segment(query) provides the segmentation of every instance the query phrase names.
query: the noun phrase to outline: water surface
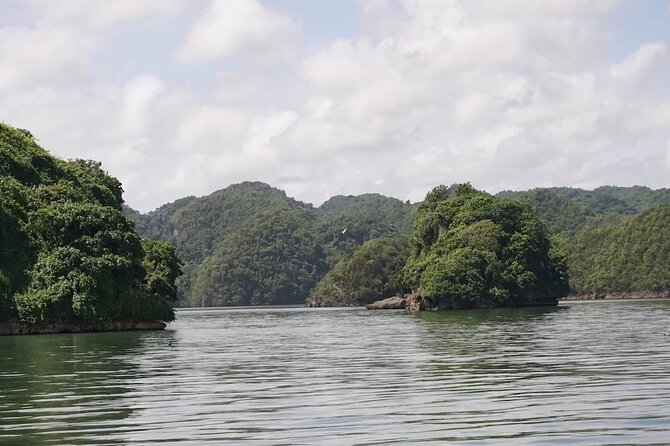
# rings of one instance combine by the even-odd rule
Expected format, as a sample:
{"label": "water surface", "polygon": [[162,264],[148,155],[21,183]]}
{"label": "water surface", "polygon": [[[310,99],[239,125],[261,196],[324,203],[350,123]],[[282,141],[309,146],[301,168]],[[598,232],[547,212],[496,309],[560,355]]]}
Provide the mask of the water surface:
{"label": "water surface", "polygon": [[59,444],[286,444],[504,444],[670,444],[670,338],[662,335],[670,329],[670,300],[568,303],[555,308],[472,311],[410,315],[400,311],[369,312],[363,309],[312,309],[290,308],[178,311],[178,320],[163,332],[141,332],[0,337],[0,444],[14,445]]}

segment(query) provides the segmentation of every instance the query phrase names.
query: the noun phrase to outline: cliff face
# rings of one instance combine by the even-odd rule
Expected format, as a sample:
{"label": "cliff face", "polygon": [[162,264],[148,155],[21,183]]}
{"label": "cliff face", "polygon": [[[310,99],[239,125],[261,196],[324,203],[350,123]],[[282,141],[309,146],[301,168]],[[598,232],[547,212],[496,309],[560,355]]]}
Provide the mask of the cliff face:
{"label": "cliff face", "polygon": [[116,331],[130,331],[163,330],[166,326],[165,322],[155,321],[149,321],[129,320],[127,321],[103,322],[82,323],[64,322],[47,323],[32,325],[24,324],[16,321],[4,322],[0,322],[0,335],[44,334],[63,333],[105,332]]}

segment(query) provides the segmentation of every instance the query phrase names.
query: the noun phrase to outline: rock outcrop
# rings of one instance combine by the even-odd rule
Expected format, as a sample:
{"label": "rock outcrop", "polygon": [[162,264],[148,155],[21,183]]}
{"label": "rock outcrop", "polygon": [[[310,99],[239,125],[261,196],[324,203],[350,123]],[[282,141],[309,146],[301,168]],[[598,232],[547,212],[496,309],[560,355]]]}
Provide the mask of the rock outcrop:
{"label": "rock outcrop", "polygon": [[[414,294],[408,294],[403,297],[393,297],[374,302],[365,307],[370,310],[393,309],[404,309],[409,312],[428,311],[439,311],[465,309],[474,309],[495,308],[490,306],[468,307],[459,307],[449,306],[443,303],[439,303]],[[555,298],[545,298],[532,301],[524,302],[509,303],[504,307],[548,306],[556,306],[559,300]]]}
{"label": "rock outcrop", "polygon": [[405,309],[407,305],[407,298],[403,297],[394,296],[386,299],[380,300],[370,304],[366,305],[366,308],[370,310],[397,309]]}

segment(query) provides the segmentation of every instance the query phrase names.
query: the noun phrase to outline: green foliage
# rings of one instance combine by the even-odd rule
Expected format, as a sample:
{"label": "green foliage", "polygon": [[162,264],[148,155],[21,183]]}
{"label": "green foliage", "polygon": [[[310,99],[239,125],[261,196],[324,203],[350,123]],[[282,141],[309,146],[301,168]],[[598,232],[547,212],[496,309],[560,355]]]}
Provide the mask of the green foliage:
{"label": "green foliage", "polygon": [[323,203],[315,212],[320,221],[318,231],[321,243],[324,248],[327,263],[331,268],[344,257],[352,253],[366,241],[385,236],[400,236],[407,237],[411,231],[412,223],[416,214],[416,206],[401,201],[396,199],[377,194],[364,194],[357,196],[335,196]]}
{"label": "green foliage", "polygon": [[405,268],[405,281],[415,292],[445,308],[466,308],[500,306],[534,302],[545,297],[559,297],[567,294],[567,277],[561,256],[551,248],[544,226],[530,206],[519,201],[496,198],[488,194],[478,191],[467,183],[454,188],[438,187],[429,193],[419,209],[414,228],[412,254]]}
{"label": "green foliage", "polygon": [[[311,232],[323,253],[318,262],[333,270],[340,261],[351,256],[367,241],[386,236],[409,236],[414,219],[411,250],[413,260],[406,266],[404,275],[408,286],[415,290],[421,289],[421,277],[434,259],[444,255],[443,264],[453,265],[447,258],[453,250],[469,248],[485,261],[489,269],[480,272],[487,285],[486,293],[492,304],[565,293],[567,265],[561,253],[548,243],[544,227],[535,217],[533,209],[558,240],[595,228],[612,226],[631,220],[636,212],[670,201],[667,189],[655,191],[643,187],[621,188],[605,187],[590,191],[566,188],[535,189],[527,192],[502,192],[499,196],[513,197],[523,202],[507,200],[499,202],[467,185],[440,186],[431,191],[420,206],[431,211],[416,212],[419,206],[376,194],[334,197],[315,208],[287,197],[284,192],[259,182],[247,182],[234,185],[204,197],[186,197],[142,215],[125,206],[124,211],[141,235],[174,244],[177,254],[186,261],[182,267],[184,275],[177,280],[179,305],[225,305],[243,302],[256,292],[249,288],[268,280],[244,275],[259,262],[250,250],[237,247],[236,243],[249,244],[250,235],[242,236],[244,229],[258,224],[259,215],[294,215],[290,211],[302,211],[303,223]],[[54,201],[69,194],[77,194],[78,183],[60,180],[46,189],[64,188],[45,201]],[[284,268],[278,255],[272,260],[264,257],[263,268],[280,277]],[[219,296],[215,288],[227,282],[239,288],[235,293],[229,290]],[[424,282],[426,289],[430,289],[431,277],[437,277],[433,266]],[[257,297],[248,302],[268,302],[273,300]],[[237,260],[225,251],[246,256]],[[40,195],[42,189],[39,185],[31,194]],[[276,287],[265,284],[263,289],[272,291]],[[495,259],[490,255],[481,257],[481,253],[495,253]],[[564,252],[569,248],[562,242]]]}
{"label": "green foliage", "polygon": [[429,262],[419,279],[421,296],[442,302],[449,308],[464,308],[480,306],[481,296],[493,297],[488,295],[487,281],[485,277],[485,272],[487,265],[484,252],[468,248],[460,248],[441,256],[437,256]]}
{"label": "green foliage", "polygon": [[0,123],[0,175],[14,178],[23,185],[34,186],[44,182],[50,183],[61,174],[58,165],[58,161],[37,145],[33,138],[26,131],[16,129]]}
{"label": "green foliage", "polygon": [[182,273],[183,262],[177,256],[174,247],[166,243],[147,239],[142,239],[142,248],[144,253],[142,263],[145,273],[141,286],[142,291],[150,295],[162,296],[170,300],[177,300],[177,289],[175,281]]}
{"label": "green foliage", "polygon": [[589,209],[595,212],[603,214],[609,213],[634,215],[663,205],[670,204],[670,189],[663,189],[653,190],[647,187],[641,186],[624,187],[606,186],[602,186],[591,191],[572,188],[551,188],[555,193],[583,204]]}
{"label": "green foliage", "polygon": [[585,227],[591,219],[595,217],[596,213],[588,208],[585,204],[577,202],[565,196],[559,195],[554,192],[550,189],[541,188],[524,192],[508,193],[504,196],[521,200],[532,205],[538,215],[546,224],[550,232],[557,233],[574,234]]}
{"label": "green foliage", "polygon": [[169,322],[175,320],[175,313],[173,309],[162,295],[144,292],[140,290],[135,290],[121,295],[117,306],[118,310],[115,314],[115,319],[126,320],[130,319],[139,320],[155,320]]}
{"label": "green foliage", "polygon": [[356,196],[334,196],[322,204],[315,212],[318,218],[323,221],[333,220],[344,216],[361,215],[374,216],[375,220],[388,222],[399,234],[410,234],[417,207],[408,203],[394,198],[388,197],[378,194],[364,194]]}
{"label": "green foliage", "polygon": [[14,311],[13,295],[24,286],[26,278],[25,271],[31,263],[34,255],[26,229],[27,217],[25,210],[27,206],[26,188],[13,178],[5,176],[0,176],[0,320],[8,319],[13,315]]}
{"label": "green foliage", "polygon": [[148,318],[158,315],[165,320],[172,320],[174,315],[166,300],[174,296],[174,280],[180,269],[172,248],[153,242],[142,243],[134,231],[133,224],[122,215],[122,188],[119,182],[102,170],[100,163],[80,160],[66,162],[54,158],[38,146],[30,133],[0,124],[0,278],[0,320],[16,317],[27,323],[49,322],[65,318],[84,321],[113,320],[131,317]]}
{"label": "green foliage", "polygon": [[557,240],[567,254],[572,290],[579,293],[623,292],[636,291],[670,291],[670,206],[662,206],[614,226],[585,231],[572,238],[563,237]]}
{"label": "green foliage", "polygon": [[540,188],[522,192],[505,191],[498,194],[498,197],[515,198],[531,204],[553,234],[575,235],[580,231],[619,224],[634,215],[663,205],[670,204],[670,189],[652,190],[643,186],[623,187],[604,186],[591,191],[572,188]]}
{"label": "green foliage", "polygon": [[148,214],[142,218],[133,218],[142,224],[137,228],[145,231],[140,234],[152,239],[165,241],[175,246],[177,254],[185,262],[183,267],[184,275],[178,280],[179,302],[185,304],[192,300],[191,291],[202,265],[231,234],[244,227],[261,212],[280,212],[284,210],[303,209],[302,204],[287,197],[284,192],[259,182],[246,182],[231,186],[202,198],[188,197],[166,205]]}
{"label": "green foliage", "polygon": [[260,213],[246,225],[226,238],[211,257],[207,259],[198,272],[191,296],[191,304],[195,306],[256,305],[270,305],[303,303],[309,292],[324,271],[323,256],[313,231],[314,223],[313,217],[308,211],[287,209],[278,211]]}
{"label": "green foliage", "polygon": [[403,292],[402,271],[409,254],[409,243],[404,237],[383,237],[368,241],[350,255],[339,261],[318,284],[312,292],[309,300],[312,306],[341,306],[362,305]]}
{"label": "green foliage", "polygon": [[[226,250],[239,251],[232,246],[240,236],[240,231],[258,223],[259,216],[274,214],[285,216],[290,219],[285,224],[290,224],[293,215],[300,215],[300,226],[309,228],[310,236],[315,238],[320,258],[310,262],[319,265],[316,281],[322,276],[325,262],[330,268],[346,255],[350,254],[368,240],[389,235],[408,235],[416,208],[408,203],[376,194],[368,194],[355,197],[333,197],[317,209],[288,197],[284,192],[259,182],[246,182],[235,184],[202,198],[188,197],[163,206],[145,215],[140,214],[129,208],[124,208],[124,214],[134,222],[139,233],[152,239],[165,241],[174,245],[178,254],[185,262],[183,266],[184,275],[178,280],[179,303],[183,305],[200,305],[215,301],[217,305],[245,301],[242,297],[233,299],[221,298],[209,299],[204,286],[222,282],[229,272],[224,270],[224,264],[229,266],[232,257],[222,254]],[[283,271],[287,266],[278,264],[264,267],[276,271]],[[300,297],[295,303],[305,299],[309,291],[300,286]],[[268,300],[260,296],[251,302]],[[235,283],[247,282],[239,276]],[[197,296],[194,288],[197,280],[198,285]],[[235,295],[248,296],[240,291]],[[272,262],[280,262],[278,256]]]}
{"label": "green foliage", "polygon": [[72,181],[81,186],[79,187],[86,191],[88,200],[97,202],[103,205],[112,207],[120,211],[122,208],[123,200],[122,196],[123,192],[122,186],[119,180],[109,175],[102,168],[100,162],[89,160],[85,160],[78,159],[69,162],[64,166],[64,170],[68,173]]}

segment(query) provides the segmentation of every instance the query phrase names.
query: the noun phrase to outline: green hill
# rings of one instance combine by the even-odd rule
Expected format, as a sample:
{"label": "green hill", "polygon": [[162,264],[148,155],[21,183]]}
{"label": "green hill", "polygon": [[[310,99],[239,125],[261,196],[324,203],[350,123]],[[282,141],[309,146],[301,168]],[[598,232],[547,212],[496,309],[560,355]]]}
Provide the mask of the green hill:
{"label": "green hill", "polygon": [[572,291],[579,293],[631,292],[642,291],[670,291],[670,206],[666,205],[649,211],[617,225],[585,231],[574,237],[559,239],[561,245],[567,254]]}
{"label": "green hill", "polygon": [[16,319],[31,324],[68,320],[73,323],[123,320],[132,318],[169,321],[175,316],[167,301],[176,297],[175,281],[180,265],[170,245],[141,239],[134,230],[134,225],[122,215],[122,188],[120,182],[102,170],[100,163],[82,160],[64,161],[54,157],[38,146],[30,132],[0,124],[0,320]]}
{"label": "green hill", "polygon": [[365,194],[357,196],[338,196],[332,197],[315,210],[319,223],[319,233],[326,257],[327,264],[332,267],[344,257],[351,254],[365,242],[381,237],[392,236],[409,237],[418,206],[393,198],[377,194]]}
{"label": "green hill", "polygon": [[[332,197],[317,208],[286,196],[283,191],[260,182],[245,182],[233,185],[204,197],[187,197],[165,205],[147,214],[140,214],[125,207],[124,214],[136,223],[137,232],[147,237],[172,243],[185,263],[184,275],[179,281],[180,304],[189,306],[287,303],[300,304],[310,295],[311,287],[343,261],[352,258],[366,242],[384,237],[409,237],[420,206],[378,194]],[[519,192],[505,191],[496,196],[517,199],[530,204],[551,233],[560,238],[562,246],[568,246],[566,240],[585,231],[619,225],[634,218],[640,211],[670,201],[667,189],[655,190],[638,186],[627,188],[606,186],[592,191],[568,188],[542,188]],[[445,199],[455,199],[458,184],[443,189]],[[320,293],[328,300],[323,288],[334,279],[332,275],[323,282]]]}
{"label": "green hill", "polygon": [[402,271],[410,252],[410,245],[405,237],[382,237],[367,241],[350,255],[346,256],[335,265],[318,284],[311,293],[307,305],[316,307],[327,306],[346,306],[363,305],[401,293],[405,289],[402,280]]}
{"label": "green hill", "polygon": [[416,207],[396,199],[376,194],[334,197],[318,208],[290,198],[282,191],[260,182],[245,182],[233,185],[204,197],[187,197],[165,205],[147,214],[140,214],[129,208],[123,209],[126,216],[135,222],[138,232],[147,237],[172,243],[185,263],[183,276],[178,280],[181,305],[194,306],[290,303],[302,305],[315,284],[329,268],[368,240],[389,235],[408,235]]}
{"label": "green hill", "polygon": [[623,222],[632,216],[659,206],[670,204],[670,189],[663,189],[653,190],[647,187],[640,186],[624,187],[605,186],[590,190],[562,187],[546,188],[538,188],[520,192],[506,191],[500,192],[497,196],[503,198],[513,198],[522,200],[532,205],[546,224],[549,230],[554,234],[573,235],[583,230],[609,226]]}
{"label": "green hill", "polygon": [[[236,240],[261,215],[277,214],[286,215],[285,211],[304,211],[299,219],[304,227],[314,233],[313,222],[314,218],[302,203],[290,198],[282,191],[260,182],[246,182],[235,184],[204,197],[187,197],[165,205],[145,215],[134,215],[130,209],[125,212],[137,222],[139,231],[145,236],[153,239],[165,241],[175,246],[177,253],[184,262],[184,275],[178,280],[180,301],[181,305],[221,304],[228,298],[219,296],[203,297],[201,292],[193,294],[194,283],[199,282],[199,290],[203,290],[206,283],[217,283],[227,271],[219,264],[223,259],[220,246],[230,247],[230,242],[225,242],[229,238]],[[276,297],[268,296],[263,304],[273,301]],[[284,252],[280,259],[285,259],[289,254]],[[298,299],[288,303],[297,303],[302,302]],[[221,276],[217,275],[216,271],[221,271]],[[232,267],[226,263],[226,268]],[[237,301],[231,297],[231,302]],[[201,268],[205,264],[207,268]]]}

